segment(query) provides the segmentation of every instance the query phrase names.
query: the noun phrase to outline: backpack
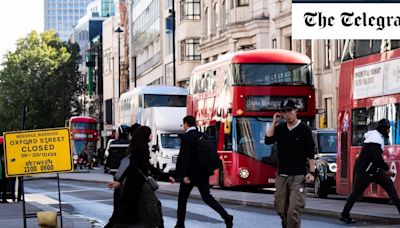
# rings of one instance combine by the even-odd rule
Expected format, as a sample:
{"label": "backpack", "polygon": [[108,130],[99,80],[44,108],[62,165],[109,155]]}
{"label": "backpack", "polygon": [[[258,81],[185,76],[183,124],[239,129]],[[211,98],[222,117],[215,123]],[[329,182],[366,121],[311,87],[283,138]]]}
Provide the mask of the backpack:
{"label": "backpack", "polygon": [[217,150],[216,143],[215,139],[214,139],[210,137],[205,134],[202,134],[201,136],[197,138],[197,160],[199,168],[209,175],[209,176],[213,175],[214,170],[220,168],[222,163],[219,157]]}

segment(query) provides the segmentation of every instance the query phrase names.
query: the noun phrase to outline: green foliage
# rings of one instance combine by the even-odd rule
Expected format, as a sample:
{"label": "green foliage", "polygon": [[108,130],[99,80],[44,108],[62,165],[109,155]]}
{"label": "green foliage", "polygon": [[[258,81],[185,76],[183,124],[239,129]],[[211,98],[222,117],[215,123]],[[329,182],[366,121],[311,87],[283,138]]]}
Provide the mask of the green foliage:
{"label": "green foliage", "polygon": [[59,39],[54,31],[47,31],[39,34],[33,30],[30,34],[18,40],[15,51],[7,53],[0,72],[0,132],[21,129],[22,125],[22,120],[23,108],[27,106],[26,119],[26,129],[50,128],[64,126],[66,117],[80,112],[82,108],[77,97],[82,94],[82,87],[81,78],[78,72],[78,66],[80,59],[78,45],[65,42]]}

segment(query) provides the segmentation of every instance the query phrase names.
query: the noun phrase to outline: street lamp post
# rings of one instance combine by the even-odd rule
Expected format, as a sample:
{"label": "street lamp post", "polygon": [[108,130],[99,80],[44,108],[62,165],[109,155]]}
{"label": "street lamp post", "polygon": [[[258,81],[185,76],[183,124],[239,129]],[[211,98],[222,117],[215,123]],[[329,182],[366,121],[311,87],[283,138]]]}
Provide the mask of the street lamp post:
{"label": "street lamp post", "polygon": [[120,52],[120,33],[121,33],[124,31],[120,28],[122,27],[117,26],[119,27],[114,31],[117,33],[118,33],[118,97],[120,97],[121,91],[120,85],[121,77],[120,79],[121,73],[121,69]]}
{"label": "street lamp post", "polygon": [[172,0],[172,10],[171,14],[172,18],[172,38],[173,46],[172,44],[173,60],[173,86],[176,86],[176,54],[175,34],[175,0]]}

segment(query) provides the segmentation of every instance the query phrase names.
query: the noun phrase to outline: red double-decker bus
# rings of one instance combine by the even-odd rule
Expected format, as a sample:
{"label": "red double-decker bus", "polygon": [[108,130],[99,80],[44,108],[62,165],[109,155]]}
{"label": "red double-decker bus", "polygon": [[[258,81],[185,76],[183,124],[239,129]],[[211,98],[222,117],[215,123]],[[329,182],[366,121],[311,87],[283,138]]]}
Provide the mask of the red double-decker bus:
{"label": "red double-decker bus", "polygon": [[[346,51],[341,65],[339,82],[338,125],[338,145],[336,183],[337,187],[337,193],[346,195],[351,193],[353,182],[353,174],[354,164],[357,157],[361,150],[364,139],[364,134],[369,130],[374,130],[379,120],[386,117],[391,123],[390,136],[386,143],[383,155],[384,159],[394,172],[398,169],[400,157],[400,41],[376,40],[347,40],[345,47]],[[364,193],[364,197],[384,198],[388,198],[384,190],[373,182]],[[400,182],[398,177],[392,177],[398,192],[400,189]]]}
{"label": "red double-decker bus", "polygon": [[96,157],[97,151],[96,151],[98,136],[97,123],[97,119],[95,118],[83,116],[77,116],[69,118],[69,123],[71,138],[71,145],[74,156],[73,155],[74,161],[74,167],[82,166],[87,164],[92,165],[96,162]]}
{"label": "red double-decker bus", "polygon": [[217,147],[222,163],[222,167],[215,171],[215,175],[210,178],[210,184],[223,187],[242,186],[253,186],[257,187],[272,186],[275,181],[275,168],[271,165],[274,161],[272,154],[274,146],[264,144],[265,131],[271,125],[273,113],[279,111],[281,102],[291,99],[297,103],[299,112],[299,118],[314,127],[315,123],[315,90],[313,85],[310,59],[306,56],[292,51],[271,49],[259,49],[248,51],[238,52],[221,56],[215,61],[196,67],[193,71],[190,79],[189,94],[187,98],[187,108],[188,114],[195,116],[197,123],[201,130],[217,140]]}

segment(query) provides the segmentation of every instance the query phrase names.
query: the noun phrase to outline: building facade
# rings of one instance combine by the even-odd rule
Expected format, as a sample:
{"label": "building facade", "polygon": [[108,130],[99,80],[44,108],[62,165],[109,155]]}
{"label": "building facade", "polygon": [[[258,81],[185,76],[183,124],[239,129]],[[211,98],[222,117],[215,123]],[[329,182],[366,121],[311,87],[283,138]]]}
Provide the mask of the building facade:
{"label": "building facade", "polygon": [[44,31],[54,29],[58,34],[61,39],[67,41],[72,36],[73,28],[81,17],[83,17],[86,13],[86,6],[93,0],[44,0]]}
{"label": "building facade", "polygon": [[149,1],[139,0],[126,0],[128,22],[126,26],[129,31],[127,43],[129,60],[129,91],[136,86],[156,84],[162,84],[186,87],[194,67],[217,59],[220,55],[243,50],[267,48],[274,48],[291,50],[305,54],[311,58],[316,89],[317,106],[317,127],[335,128],[336,124],[337,100],[337,86],[342,49],[344,45],[342,40],[292,40],[292,33],[291,0],[153,0]]}

